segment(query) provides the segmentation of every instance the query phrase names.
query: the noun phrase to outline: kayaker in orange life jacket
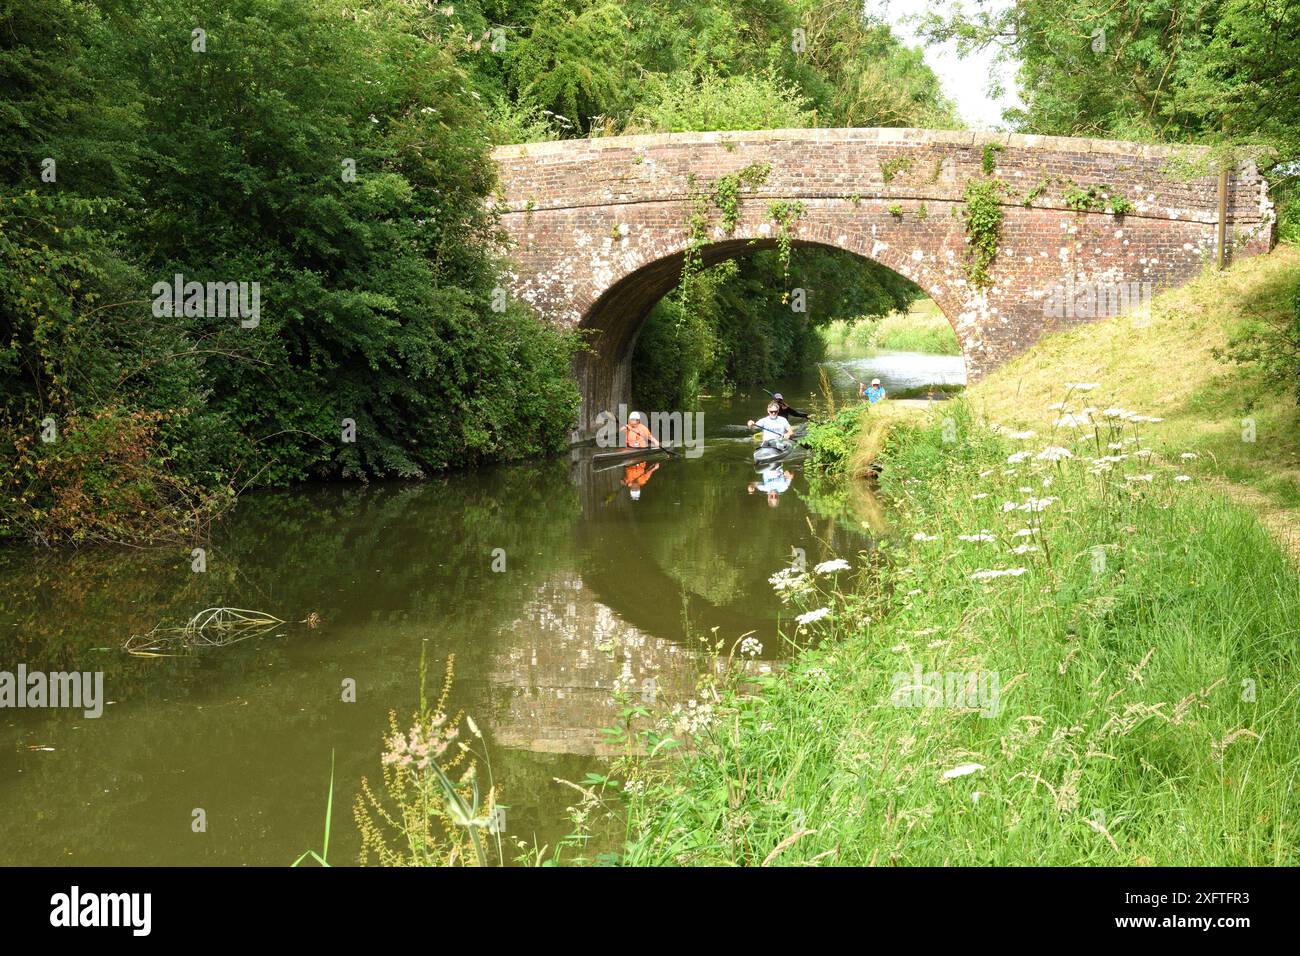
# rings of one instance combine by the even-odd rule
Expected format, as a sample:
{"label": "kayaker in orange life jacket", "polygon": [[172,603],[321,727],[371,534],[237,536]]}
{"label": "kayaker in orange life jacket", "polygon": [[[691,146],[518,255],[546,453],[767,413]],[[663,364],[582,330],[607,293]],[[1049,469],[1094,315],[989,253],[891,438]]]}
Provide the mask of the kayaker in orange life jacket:
{"label": "kayaker in orange life jacket", "polygon": [[660,447],[660,443],[642,421],[642,415],[635,411],[629,415],[628,424],[622,429],[626,448],[633,448]]}

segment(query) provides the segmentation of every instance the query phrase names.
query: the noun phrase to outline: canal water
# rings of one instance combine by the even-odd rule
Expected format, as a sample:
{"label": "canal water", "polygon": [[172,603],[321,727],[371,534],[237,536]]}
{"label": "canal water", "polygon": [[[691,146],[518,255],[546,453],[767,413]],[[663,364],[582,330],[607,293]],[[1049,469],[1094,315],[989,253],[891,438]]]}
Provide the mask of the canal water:
{"label": "canal water", "polygon": [[[879,509],[864,490],[847,496],[811,482],[797,459],[766,475],[755,470],[746,419],[762,416],[767,395],[754,390],[704,400],[705,445],[699,458],[596,470],[588,447],[553,461],[488,469],[415,483],[330,484],[247,495],[206,546],[206,572],[194,572],[190,550],[89,549],[73,552],[0,551],[0,669],[103,671],[106,706],[97,720],[72,710],[0,710],[0,865],[284,865],[320,843],[332,758],[335,778],[330,863],[355,864],[361,840],[351,814],[363,777],[377,783],[390,710],[404,729],[417,705],[420,659],[427,657],[431,698],[454,654],[451,709],[464,708],[485,732],[511,838],[551,845],[568,831],[565,811],[574,793],[555,779],[579,781],[606,753],[602,729],[615,723],[614,687],[654,688],[661,705],[690,700],[701,671],[716,664],[705,645],[756,637],[767,667],[790,651],[781,638],[782,610],[766,579],[801,549],[810,563],[867,549],[881,529]],[[139,658],[122,650],[129,639],[219,605],[257,610],[290,622],[269,634],[224,646]],[[853,380],[881,376],[887,388],[963,380],[961,358],[896,354],[826,364],[838,401],[853,401]],[[816,411],[825,406],[814,375],[773,384],[794,406]],[[196,810],[207,826],[195,833]]]}

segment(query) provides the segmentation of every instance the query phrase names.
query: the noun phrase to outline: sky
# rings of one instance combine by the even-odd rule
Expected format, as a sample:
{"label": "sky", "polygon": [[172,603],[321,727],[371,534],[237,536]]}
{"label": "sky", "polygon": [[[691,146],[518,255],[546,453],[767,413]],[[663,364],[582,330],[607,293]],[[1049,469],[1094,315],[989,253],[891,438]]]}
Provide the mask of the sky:
{"label": "sky", "polygon": [[[958,113],[974,129],[1002,128],[1001,113],[1004,108],[1022,105],[1015,89],[1013,64],[1005,64],[998,68],[1006,93],[994,100],[987,93],[988,79],[994,70],[992,50],[981,51],[959,58],[954,43],[922,48],[926,62],[940,78],[944,93],[957,104]],[[902,40],[911,46],[922,46],[907,18],[923,13],[930,4],[944,9],[953,5],[933,0],[864,0],[868,14],[883,16]],[[1013,0],[985,0],[995,10],[1010,4]]]}

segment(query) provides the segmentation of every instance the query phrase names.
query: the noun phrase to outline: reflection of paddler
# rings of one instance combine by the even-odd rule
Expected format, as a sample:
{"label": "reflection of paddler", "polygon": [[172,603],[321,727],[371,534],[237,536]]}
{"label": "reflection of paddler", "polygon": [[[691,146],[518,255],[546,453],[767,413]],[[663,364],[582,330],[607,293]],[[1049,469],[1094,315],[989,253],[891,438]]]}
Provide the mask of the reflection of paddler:
{"label": "reflection of paddler", "polygon": [[649,465],[644,461],[625,467],[625,475],[621,483],[629,488],[630,494],[633,500],[639,499],[641,489],[649,480],[652,474],[659,468],[659,464]]}
{"label": "reflection of paddler", "polygon": [[778,466],[767,470],[762,473],[763,482],[750,482],[747,491],[751,494],[757,490],[763,492],[767,497],[769,505],[775,507],[778,503],[780,494],[788,489],[794,476],[792,472],[781,468]]}

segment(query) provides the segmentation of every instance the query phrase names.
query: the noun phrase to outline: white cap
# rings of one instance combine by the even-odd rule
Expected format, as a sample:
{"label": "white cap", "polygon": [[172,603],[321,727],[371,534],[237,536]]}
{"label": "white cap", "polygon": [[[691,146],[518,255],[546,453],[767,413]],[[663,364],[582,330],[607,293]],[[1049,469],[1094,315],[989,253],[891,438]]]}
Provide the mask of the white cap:
{"label": "white cap", "polygon": [[877,378],[873,378],[871,385],[880,385],[880,380]]}
{"label": "white cap", "polygon": [[642,490],[638,487],[633,487],[629,489],[632,500],[639,500],[639,498]]}
{"label": "white cap", "polygon": [[640,420],[641,414],[636,411],[632,411],[629,416],[629,421]]}

